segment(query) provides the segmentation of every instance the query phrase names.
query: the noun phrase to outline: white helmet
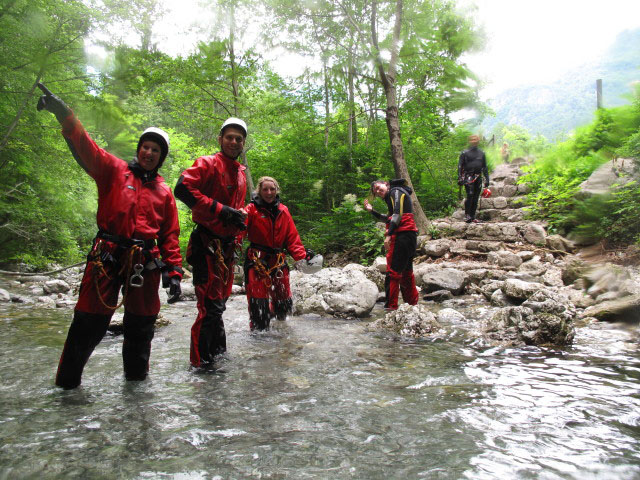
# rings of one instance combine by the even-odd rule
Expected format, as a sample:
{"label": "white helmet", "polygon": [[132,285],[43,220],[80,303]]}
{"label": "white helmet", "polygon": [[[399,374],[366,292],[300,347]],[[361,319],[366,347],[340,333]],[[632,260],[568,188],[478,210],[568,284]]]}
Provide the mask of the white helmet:
{"label": "white helmet", "polygon": [[139,150],[141,145],[145,139],[148,139],[155,142],[159,144],[162,152],[158,166],[160,168],[169,151],[170,142],[168,133],[163,130],[159,128],[155,127],[149,127],[144,131],[140,137],[136,151],[137,153]]}
{"label": "white helmet", "polygon": [[315,254],[311,259],[307,260],[301,260],[299,268],[301,272],[308,274],[312,274],[317,272],[321,270],[323,266],[323,256],[320,254]]}
{"label": "white helmet", "polygon": [[221,136],[226,127],[231,126],[239,127],[240,129],[244,131],[244,132],[245,139],[248,133],[248,131],[246,123],[242,120],[238,118],[234,117],[230,117],[224,122],[220,130],[220,134]]}

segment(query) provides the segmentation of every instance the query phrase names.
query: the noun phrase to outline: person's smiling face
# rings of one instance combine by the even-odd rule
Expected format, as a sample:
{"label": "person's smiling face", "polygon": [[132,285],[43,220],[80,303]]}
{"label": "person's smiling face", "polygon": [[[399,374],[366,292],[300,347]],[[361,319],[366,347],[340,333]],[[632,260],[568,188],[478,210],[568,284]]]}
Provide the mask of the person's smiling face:
{"label": "person's smiling face", "polygon": [[231,126],[225,128],[223,133],[218,138],[222,153],[228,157],[235,160],[240,156],[244,148],[245,138],[244,133],[241,129]]}
{"label": "person's smiling face", "polygon": [[259,195],[265,203],[270,204],[274,202],[277,194],[277,188],[273,182],[269,181],[264,181],[261,186],[259,191]]}
{"label": "person's smiling face", "polygon": [[158,165],[162,151],[161,150],[161,146],[157,143],[153,141],[149,140],[144,140],[141,145],[137,155],[140,166],[146,171],[153,171]]}

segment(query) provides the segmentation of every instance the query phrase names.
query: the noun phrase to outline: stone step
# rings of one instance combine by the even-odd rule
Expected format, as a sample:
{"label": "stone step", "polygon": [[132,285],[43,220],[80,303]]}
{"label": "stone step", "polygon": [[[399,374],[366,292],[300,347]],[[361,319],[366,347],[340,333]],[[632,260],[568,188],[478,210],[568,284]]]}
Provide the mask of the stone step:
{"label": "stone step", "polygon": [[[492,194],[492,196],[487,198],[479,198],[478,210],[487,209],[498,209],[517,208],[524,207],[526,203],[526,196],[508,197],[500,196],[496,196]],[[459,204],[460,208],[464,209],[465,199],[462,199]]]}
{"label": "stone step", "polygon": [[474,223],[467,223],[452,218],[435,220],[430,224],[436,229],[445,237],[484,241],[501,241],[507,243],[515,243],[519,242],[544,246],[546,242],[545,224],[541,222],[526,221],[510,222]]}
{"label": "stone step", "polygon": [[[527,211],[523,209],[496,209],[485,208],[481,209],[478,209],[475,217],[482,221],[499,222],[516,222],[523,221]],[[463,209],[455,211],[451,218],[460,221],[464,221],[465,214]]]}

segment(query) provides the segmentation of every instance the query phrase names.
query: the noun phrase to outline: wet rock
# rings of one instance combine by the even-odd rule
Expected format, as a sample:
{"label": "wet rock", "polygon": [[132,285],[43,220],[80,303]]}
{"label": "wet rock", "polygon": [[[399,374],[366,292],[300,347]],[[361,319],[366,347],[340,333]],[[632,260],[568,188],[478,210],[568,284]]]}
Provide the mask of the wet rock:
{"label": "wet rock", "polygon": [[314,274],[304,275],[295,271],[291,272],[291,286],[294,305],[293,314],[313,313],[326,314],[344,317],[362,317],[368,315],[375,305],[378,294],[378,287],[366,277],[363,272],[355,269],[345,271],[337,268],[325,268]]}
{"label": "wet rock", "polygon": [[452,308],[445,308],[440,310],[437,314],[437,320],[439,324],[446,323],[462,323],[466,321],[466,320],[463,314]]}
{"label": "wet rock", "polygon": [[491,305],[501,307],[509,306],[513,306],[513,302],[507,297],[501,289],[499,289],[494,291],[491,295],[489,299]]}
{"label": "wet rock", "polygon": [[485,326],[485,335],[494,342],[505,345],[549,345],[560,346],[572,344],[575,334],[575,330],[572,320],[561,314],[556,314],[545,311],[546,306],[553,311],[559,308],[552,302],[536,311],[529,306],[505,307],[494,313]]}
{"label": "wet rock", "polygon": [[43,305],[51,307],[55,307],[56,305],[55,299],[51,297],[47,296],[41,296],[36,298],[37,303],[43,304]]}
{"label": "wet rock", "polygon": [[11,297],[9,292],[7,290],[1,289],[0,290],[0,302],[9,302],[11,301]]}
{"label": "wet rock", "polygon": [[62,280],[55,279],[51,280],[45,282],[43,286],[44,292],[48,294],[57,293],[64,293],[68,292],[71,288],[69,284]]}
{"label": "wet rock", "polygon": [[429,336],[434,334],[443,329],[433,314],[421,305],[412,306],[408,304],[402,304],[397,310],[389,312],[382,318],[372,323],[370,328],[375,329],[383,329],[390,330],[399,335],[416,338]]}
{"label": "wet rock", "polygon": [[423,300],[427,301],[442,302],[453,298],[453,294],[448,290],[438,290],[427,294],[423,296]]}
{"label": "wet rock", "polygon": [[640,294],[627,296],[614,300],[606,301],[586,308],[582,316],[585,317],[594,317],[599,320],[610,321],[623,321],[638,322],[640,319]]}

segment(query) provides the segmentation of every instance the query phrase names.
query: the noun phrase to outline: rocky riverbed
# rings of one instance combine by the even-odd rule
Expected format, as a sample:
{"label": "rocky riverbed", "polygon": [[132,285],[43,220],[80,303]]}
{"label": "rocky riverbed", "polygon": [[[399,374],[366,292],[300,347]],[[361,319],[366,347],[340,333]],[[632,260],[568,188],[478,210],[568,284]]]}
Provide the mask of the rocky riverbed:
{"label": "rocky riverbed", "polygon": [[[464,326],[470,341],[491,345],[571,345],[576,326],[601,321],[620,321],[637,323],[640,319],[640,271],[637,267],[590,261],[574,243],[558,235],[547,235],[545,223],[527,221],[522,199],[529,189],[519,181],[523,159],[510,164],[499,165],[492,174],[492,197],[481,201],[477,216],[484,221],[478,224],[463,223],[463,210],[459,209],[451,217],[434,220],[432,224],[440,238],[420,237],[414,271],[422,299],[416,307],[405,305],[397,311],[383,315],[374,306],[384,298],[385,259],[381,256],[370,266],[350,264],[340,268],[325,268],[313,274],[292,271],[291,283],[294,300],[294,314],[314,313],[342,318],[372,319],[371,328],[390,330],[401,336],[424,337],[441,335],[447,331]],[[72,309],[75,303],[82,273],[82,267],[75,267],[50,276],[34,275],[5,275],[0,286],[0,302],[12,302],[29,307],[33,305]],[[194,300],[194,289],[188,274],[182,284],[184,300]],[[243,295],[242,275],[237,273],[234,295]],[[111,329],[117,332],[120,315],[116,314]],[[166,300],[166,293],[161,290],[161,300]],[[171,319],[160,318],[159,325]]]}

